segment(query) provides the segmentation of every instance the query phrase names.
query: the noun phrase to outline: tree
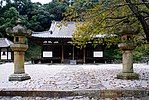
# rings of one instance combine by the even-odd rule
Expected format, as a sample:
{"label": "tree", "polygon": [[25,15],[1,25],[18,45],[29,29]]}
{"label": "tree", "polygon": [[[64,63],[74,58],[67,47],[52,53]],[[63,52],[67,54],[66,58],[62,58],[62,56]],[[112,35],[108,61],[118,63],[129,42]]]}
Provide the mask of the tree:
{"label": "tree", "polygon": [[[44,31],[49,29],[51,24],[52,20],[56,20],[59,21],[63,18],[62,15],[66,10],[68,6],[67,2],[51,2],[47,4],[42,5],[41,3],[32,3],[31,0],[1,0],[0,13],[0,20],[5,20],[4,13],[8,11],[11,7],[14,7],[17,11],[19,14],[19,16],[23,21],[25,25],[26,26],[33,31]],[[0,26],[1,28],[1,24],[5,24],[6,22],[7,21],[3,22],[2,21],[0,22]],[[2,31],[0,30],[1,33],[5,33],[5,31]],[[5,3],[3,2],[6,2],[6,5],[1,5]],[[5,28],[2,29],[5,30]]]}
{"label": "tree", "polygon": [[142,26],[145,34],[146,36],[146,40],[149,41],[149,30],[148,32],[149,28],[149,4],[148,0],[141,0],[141,2],[140,2],[137,0],[136,3],[139,2],[138,4],[141,3],[143,3],[146,8],[147,9],[143,9],[142,11],[143,6],[142,8],[142,5],[140,9],[139,6],[138,7],[135,3],[134,5],[135,1],[133,4],[133,0],[125,0],[126,3],[128,3],[128,5],[132,12],[136,17]]}
{"label": "tree", "polygon": [[51,2],[47,4],[44,5],[45,9],[49,12],[52,19],[52,20],[61,21],[63,18],[62,14],[65,12],[68,7],[68,6],[67,2],[53,2],[55,1]]}
{"label": "tree", "polygon": [[[15,25],[16,21],[20,16],[18,10],[17,12],[16,8],[12,7],[10,8],[5,12],[4,11],[3,15],[0,16],[0,23],[1,21],[0,25],[0,29],[1,33],[6,33],[5,32],[5,29],[8,27],[13,27]],[[5,35],[6,34],[4,34],[4,35]]]}
{"label": "tree", "polygon": [[44,6],[39,3],[34,3],[31,5],[30,6],[27,10],[26,12],[27,20],[28,22],[27,27],[33,31],[43,31],[48,30],[51,24],[51,19],[52,19],[49,12],[46,10]]}
{"label": "tree", "polygon": [[[73,37],[74,43],[81,45],[86,45],[87,41],[91,41],[95,36],[99,34],[103,34],[108,36],[108,37],[107,41],[106,39],[104,40],[110,43],[111,42],[115,42],[115,38],[114,40],[113,37],[110,39],[109,39],[111,35],[116,37],[117,41],[118,40],[120,39],[121,31],[124,25],[124,21],[129,20],[130,22],[129,21],[130,26],[135,28],[138,32],[137,36],[134,39],[134,41],[138,40],[147,39],[145,40],[149,41],[149,31],[148,33],[149,27],[148,19],[149,17],[149,11],[148,7],[149,3],[145,0],[139,1],[141,0],[100,0],[98,4],[97,3],[92,6],[90,7],[92,8],[84,9],[81,12],[81,13],[78,11],[76,6],[75,5],[70,7],[64,16],[66,16],[65,20],[74,20],[83,21],[83,23],[79,23],[77,26],[76,32],[74,34],[74,39]],[[77,1],[81,1],[83,0],[79,0]]]}

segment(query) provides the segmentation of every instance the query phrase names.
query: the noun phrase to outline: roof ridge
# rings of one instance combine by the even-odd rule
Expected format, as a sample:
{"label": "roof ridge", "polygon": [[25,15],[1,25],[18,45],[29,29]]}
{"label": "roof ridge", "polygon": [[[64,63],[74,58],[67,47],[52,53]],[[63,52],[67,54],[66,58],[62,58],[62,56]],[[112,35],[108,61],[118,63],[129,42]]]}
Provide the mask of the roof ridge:
{"label": "roof ridge", "polygon": [[6,38],[5,37],[5,41],[7,45],[10,45],[10,41]]}

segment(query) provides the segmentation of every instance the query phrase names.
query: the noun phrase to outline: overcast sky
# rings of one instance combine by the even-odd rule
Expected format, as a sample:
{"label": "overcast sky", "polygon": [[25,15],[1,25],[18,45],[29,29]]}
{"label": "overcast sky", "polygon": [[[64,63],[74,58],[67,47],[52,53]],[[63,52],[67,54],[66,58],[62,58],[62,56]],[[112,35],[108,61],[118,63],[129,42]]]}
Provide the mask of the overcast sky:
{"label": "overcast sky", "polygon": [[30,0],[33,2],[39,2],[43,4],[51,2],[53,0]]}

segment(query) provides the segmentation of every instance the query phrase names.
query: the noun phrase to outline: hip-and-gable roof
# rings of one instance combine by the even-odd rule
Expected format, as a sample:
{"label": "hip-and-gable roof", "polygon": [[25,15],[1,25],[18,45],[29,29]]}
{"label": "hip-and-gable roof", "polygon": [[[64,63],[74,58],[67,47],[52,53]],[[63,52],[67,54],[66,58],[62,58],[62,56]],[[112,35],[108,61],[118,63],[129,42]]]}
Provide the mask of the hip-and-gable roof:
{"label": "hip-and-gable roof", "polygon": [[34,37],[45,38],[72,38],[73,32],[75,31],[76,27],[76,26],[75,22],[68,22],[67,25],[61,24],[61,22],[55,21],[57,22],[52,22],[50,29],[48,31],[40,32],[33,32],[32,36]]}

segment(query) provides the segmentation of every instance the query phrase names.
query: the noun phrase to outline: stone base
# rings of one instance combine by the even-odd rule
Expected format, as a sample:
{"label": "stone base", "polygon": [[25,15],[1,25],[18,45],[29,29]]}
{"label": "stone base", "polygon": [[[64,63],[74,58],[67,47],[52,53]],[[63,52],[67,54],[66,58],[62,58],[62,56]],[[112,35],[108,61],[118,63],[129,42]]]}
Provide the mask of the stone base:
{"label": "stone base", "polygon": [[9,76],[9,81],[22,81],[31,79],[31,78],[28,74],[24,73],[22,74],[13,74]]}
{"label": "stone base", "polygon": [[139,78],[139,74],[135,73],[119,73],[117,76],[118,79],[131,80],[138,80]]}

